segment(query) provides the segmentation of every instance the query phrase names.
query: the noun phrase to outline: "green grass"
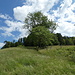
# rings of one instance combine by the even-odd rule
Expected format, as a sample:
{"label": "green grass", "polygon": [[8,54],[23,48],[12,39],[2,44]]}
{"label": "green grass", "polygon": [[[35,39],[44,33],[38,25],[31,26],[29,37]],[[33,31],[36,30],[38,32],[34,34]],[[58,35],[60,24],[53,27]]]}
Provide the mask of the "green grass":
{"label": "green grass", "polygon": [[37,51],[32,48],[32,49],[25,48],[23,47],[9,48],[1,50],[0,51],[0,75],[75,75],[75,47],[73,46],[51,46],[53,47],[48,47],[48,48]]}

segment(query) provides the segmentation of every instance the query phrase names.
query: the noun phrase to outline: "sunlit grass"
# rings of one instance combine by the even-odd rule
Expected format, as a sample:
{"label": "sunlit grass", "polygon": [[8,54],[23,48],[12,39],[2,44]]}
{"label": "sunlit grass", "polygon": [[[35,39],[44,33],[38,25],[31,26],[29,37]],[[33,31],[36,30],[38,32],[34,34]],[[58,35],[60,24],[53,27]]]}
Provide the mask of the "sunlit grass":
{"label": "sunlit grass", "polygon": [[0,51],[0,75],[75,75],[75,62],[72,60],[75,60],[73,55],[74,55],[73,53],[75,52],[74,48],[75,50],[75,47],[73,46],[50,46],[52,47],[48,47],[48,48],[37,51],[34,49],[29,49],[22,47],[13,48],[9,48],[1,50]]}

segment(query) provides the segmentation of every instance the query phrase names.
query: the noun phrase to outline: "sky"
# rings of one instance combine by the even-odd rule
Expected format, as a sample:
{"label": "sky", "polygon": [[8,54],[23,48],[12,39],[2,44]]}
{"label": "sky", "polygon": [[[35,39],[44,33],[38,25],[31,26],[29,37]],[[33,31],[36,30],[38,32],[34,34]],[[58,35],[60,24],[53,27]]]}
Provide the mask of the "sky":
{"label": "sky", "polygon": [[75,0],[0,0],[0,49],[4,44],[4,42],[5,40],[10,41],[16,40],[20,38],[24,37],[28,35],[27,31],[28,30],[23,28],[23,27],[25,23],[24,22],[25,19],[28,13],[33,13],[39,11],[41,11],[44,15],[48,16],[48,19],[55,21],[58,25],[57,29],[53,32],[57,33],[61,33],[64,36],[75,36]]}

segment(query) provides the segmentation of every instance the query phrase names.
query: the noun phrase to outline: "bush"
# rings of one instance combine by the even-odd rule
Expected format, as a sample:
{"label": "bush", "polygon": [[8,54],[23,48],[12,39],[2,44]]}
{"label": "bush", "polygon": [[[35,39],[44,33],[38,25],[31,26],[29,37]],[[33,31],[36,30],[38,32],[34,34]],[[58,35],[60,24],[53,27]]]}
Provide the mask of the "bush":
{"label": "bush", "polygon": [[50,44],[52,44],[50,40],[53,39],[51,37],[52,35],[48,29],[43,26],[39,26],[37,27],[32,29],[32,30],[31,34],[27,37],[26,41],[26,45],[29,46],[37,46],[41,48],[44,48]]}

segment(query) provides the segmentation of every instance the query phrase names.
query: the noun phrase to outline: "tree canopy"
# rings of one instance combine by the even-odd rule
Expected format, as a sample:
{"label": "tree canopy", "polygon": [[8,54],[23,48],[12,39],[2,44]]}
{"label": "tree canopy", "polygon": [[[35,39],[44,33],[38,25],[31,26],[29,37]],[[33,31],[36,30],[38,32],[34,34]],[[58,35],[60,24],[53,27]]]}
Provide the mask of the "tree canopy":
{"label": "tree canopy", "polygon": [[43,13],[39,12],[35,12],[33,13],[29,13],[25,19],[25,26],[23,27],[27,27],[26,28],[30,30],[28,31],[32,31],[32,28],[34,28],[38,26],[44,26],[49,29],[51,33],[53,33],[57,26],[57,25],[54,21],[50,20],[49,20],[47,16],[43,15]]}

